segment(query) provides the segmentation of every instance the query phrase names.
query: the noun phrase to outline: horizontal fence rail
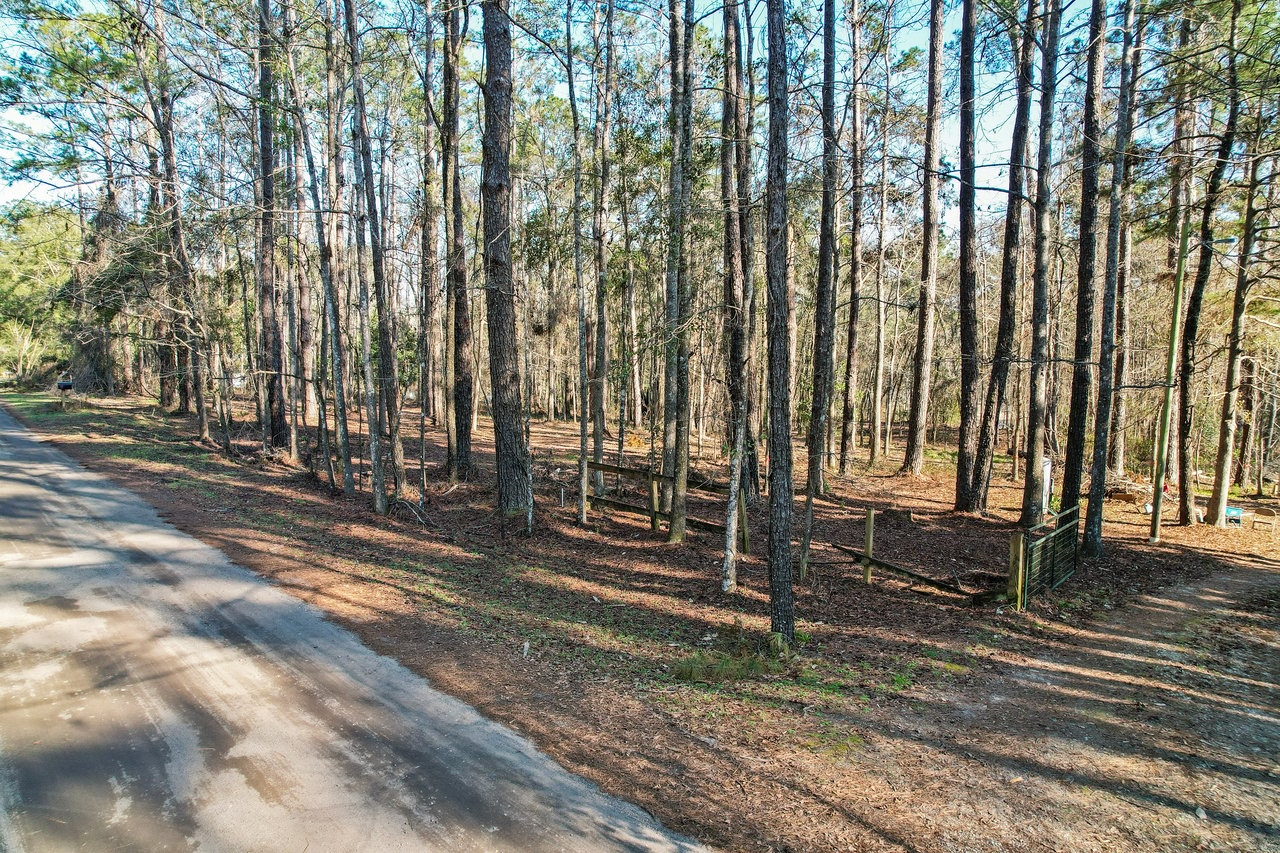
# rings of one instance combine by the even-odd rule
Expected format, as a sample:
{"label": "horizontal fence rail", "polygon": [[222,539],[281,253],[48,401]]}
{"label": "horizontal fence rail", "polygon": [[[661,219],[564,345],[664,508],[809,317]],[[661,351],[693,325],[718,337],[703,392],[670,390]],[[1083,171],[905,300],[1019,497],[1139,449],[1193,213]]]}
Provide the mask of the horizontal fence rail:
{"label": "horizontal fence rail", "polygon": [[[610,474],[647,483],[647,501],[645,505],[634,504],[605,496],[587,495],[587,500],[593,508],[600,507],[648,517],[652,531],[659,531],[662,522],[671,523],[671,514],[660,509],[659,484],[672,484],[675,478],[646,468],[628,467],[587,461],[587,470]],[[750,541],[744,489],[739,489],[737,502],[739,550],[744,554],[750,554]],[[707,521],[686,515],[685,523],[688,528],[707,532],[724,534],[727,530],[724,524]],[[710,482],[688,484],[689,491],[699,491],[717,494],[727,494],[727,488]]]}

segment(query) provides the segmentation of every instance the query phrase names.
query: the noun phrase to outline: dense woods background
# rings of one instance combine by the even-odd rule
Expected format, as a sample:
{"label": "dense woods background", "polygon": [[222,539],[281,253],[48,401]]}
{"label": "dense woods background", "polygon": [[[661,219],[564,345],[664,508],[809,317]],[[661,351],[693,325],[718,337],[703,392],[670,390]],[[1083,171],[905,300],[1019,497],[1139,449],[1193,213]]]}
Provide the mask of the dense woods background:
{"label": "dense woods background", "polygon": [[[1023,524],[1087,500],[1086,547],[1101,550],[1101,505],[1107,486],[1154,479],[1155,534],[1167,483],[1167,515],[1222,524],[1231,488],[1261,490],[1275,474],[1280,373],[1280,293],[1276,264],[1280,19],[1267,2],[977,2],[788,4],[486,1],[473,5],[153,2],[4,3],[4,158],[24,197],[4,208],[0,282],[0,371],[21,384],[67,378],[79,391],[154,395],[161,406],[196,415],[199,437],[236,454],[236,401],[252,401],[263,451],[298,459],[343,492],[366,491],[378,512],[472,473],[471,437],[484,415],[493,419],[498,511],[532,529],[536,489],[530,420],[577,419],[580,431],[579,514],[604,481],[584,464],[644,456],[669,476],[670,538],[682,538],[691,457],[728,483],[722,588],[733,590],[737,492],[768,502],[773,629],[790,638],[793,547],[800,572],[808,552],[814,495],[855,464],[901,458],[904,476],[920,475],[927,452],[956,455],[955,509],[982,511],[995,470],[1024,481]],[[446,427],[447,464],[437,471],[412,453],[428,423]],[[1053,506],[1043,505],[1043,457],[1053,459]],[[793,526],[793,482],[807,499]],[[1214,487],[1198,511],[1193,484]]]}

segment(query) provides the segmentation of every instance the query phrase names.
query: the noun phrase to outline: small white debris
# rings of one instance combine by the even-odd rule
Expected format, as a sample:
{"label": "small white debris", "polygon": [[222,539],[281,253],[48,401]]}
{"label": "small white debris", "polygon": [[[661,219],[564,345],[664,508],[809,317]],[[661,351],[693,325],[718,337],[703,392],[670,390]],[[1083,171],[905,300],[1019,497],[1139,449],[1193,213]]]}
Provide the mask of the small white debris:
{"label": "small white debris", "polygon": [[530,646],[530,642],[526,640],[522,646],[522,656],[527,659],[529,655]]}

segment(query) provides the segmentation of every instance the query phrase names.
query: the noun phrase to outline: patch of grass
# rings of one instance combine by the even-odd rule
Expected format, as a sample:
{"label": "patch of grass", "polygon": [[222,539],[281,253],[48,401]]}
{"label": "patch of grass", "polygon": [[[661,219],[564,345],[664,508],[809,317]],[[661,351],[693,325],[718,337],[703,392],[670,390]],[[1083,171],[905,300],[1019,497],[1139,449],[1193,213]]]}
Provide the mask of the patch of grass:
{"label": "patch of grass", "polygon": [[672,670],[673,678],[682,681],[706,683],[710,684],[756,677],[766,674],[775,674],[783,671],[786,667],[780,660],[758,653],[743,655],[732,655],[714,650],[701,650],[676,662]]}
{"label": "patch of grass", "polygon": [[671,668],[672,677],[680,681],[711,684],[783,673],[792,667],[797,657],[779,633],[769,633],[762,643],[752,643],[739,618],[731,630],[720,632],[718,648],[699,650],[675,662]]}
{"label": "patch of grass", "polygon": [[833,722],[826,720],[819,720],[822,728],[805,742],[805,746],[811,750],[838,759],[846,759],[865,745],[864,739],[855,732],[839,727]]}

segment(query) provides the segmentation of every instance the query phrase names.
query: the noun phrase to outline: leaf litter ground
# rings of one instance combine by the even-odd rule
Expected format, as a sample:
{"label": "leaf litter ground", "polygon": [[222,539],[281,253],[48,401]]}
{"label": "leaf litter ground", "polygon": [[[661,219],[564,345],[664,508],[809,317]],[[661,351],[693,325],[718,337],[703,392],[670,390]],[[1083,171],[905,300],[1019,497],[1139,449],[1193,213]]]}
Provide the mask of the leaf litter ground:
{"label": "leaf litter ground", "polygon": [[[1108,553],[1022,615],[878,576],[870,587],[844,554],[823,544],[797,594],[799,648],[780,657],[767,649],[767,573],[758,555],[742,560],[739,594],[719,593],[719,536],[694,533],[686,545],[668,545],[640,517],[593,512],[585,530],[575,523],[572,504],[576,439],[574,424],[534,424],[537,530],[531,538],[500,525],[492,505],[492,451],[485,422],[475,434],[478,475],[452,488],[440,482],[441,434],[428,430],[426,509],[381,519],[367,510],[367,493],[346,499],[308,472],[253,453],[256,431],[245,427],[235,461],[187,439],[192,426],[140,400],[86,400],[64,409],[44,395],[9,396],[5,403],[46,439],[152,501],[171,522],[330,614],[376,649],[527,736],[566,767],[649,810],[675,829],[733,850],[1055,851],[1280,850],[1280,561],[1268,530],[1168,527],[1159,546],[1145,543],[1147,517],[1128,505],[1107,508]],[[1021,491],[998,475],[985,517],[950,512],[951,470],[945,453],[937,453],[920,480],[860,462],[817,503],[815,541],[861,548],[864,508],[877,508],[876,555],[971,590],[1000,584]],[[692,514],[719,521],[714,495],[692,500]],[[751,510],[753,545],[763,550],[764,504]],[[694,467],[709,477],[721,468],[708,458]],[[647,447],[629,446],[630,463],[642,463]],[[405,456],[417,459],[416,435]]]}

